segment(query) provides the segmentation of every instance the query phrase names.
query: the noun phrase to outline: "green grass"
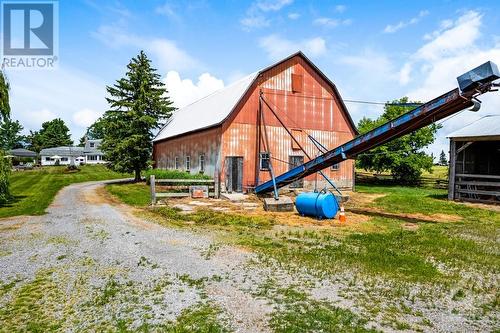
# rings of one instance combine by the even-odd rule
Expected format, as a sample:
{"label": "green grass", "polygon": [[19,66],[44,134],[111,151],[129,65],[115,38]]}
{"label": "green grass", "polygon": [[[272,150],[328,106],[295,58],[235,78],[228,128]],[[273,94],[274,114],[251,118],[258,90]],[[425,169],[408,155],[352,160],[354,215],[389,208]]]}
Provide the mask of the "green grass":
{"label": "green grass", "polygon": [[118,198],[123,202],[129,205],[136,206],[145,206],[151,203],[150,188],[143,183],[138,183],[134,184],[110,184],[105,187],[110,193]]}
{"label": "green grass", "polygon": [[65,186],[75,183],[90,181],[125,178],[131,177],[130,175],[113,172],[101,165],[89,166],[81,166],[79,171],[73,172],[67,172],[65,167],[45,167],[39,170],[13,172],[10,177],[11,192],[14,197],[11,202],[0,206],[0,218],[5,217],[21,215],[39,215],[44,214],[46,209],[53,200],[58,191]]}
{"label": "green grass", "polygon": [[278,287],[278,283],[274,280],[270,279],[259,286],[259,288],[255,296],[270,299],[275,305],[275,310],[271,313],[270,326],[274,332],[278,333],[320,332],[350,332],[354,333],[377,332],[376,330],[365,328],[367,321],[361,318],[349,310],[333,306],[326,302],[312,299],[309,295],[301,290],[298,286]]}
{"label": "green grass", "polygon": [[155,179],[201,179],[199,180],[212,179],[208,176],[203,174],[197,173],[199,174],[193,174],[188,172],[176,170],[153,169],[151,169],[145,172],[146,179],[148,182],[150,175],[155,175]]}

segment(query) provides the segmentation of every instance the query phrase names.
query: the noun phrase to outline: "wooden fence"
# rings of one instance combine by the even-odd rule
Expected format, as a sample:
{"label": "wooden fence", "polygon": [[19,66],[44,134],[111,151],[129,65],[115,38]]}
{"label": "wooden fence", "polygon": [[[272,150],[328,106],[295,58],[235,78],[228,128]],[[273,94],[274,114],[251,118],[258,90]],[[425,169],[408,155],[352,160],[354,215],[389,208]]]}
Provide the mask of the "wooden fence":
{"label": "wooden fence", "polygon": [[219,197],[219,191],[214,180],[196,179],[156,179],[155,175],[151,175],[149,180],[150,184],[151,202],[154,206],[159,198],[176,198],[189,197],[191,194],[189,190],[191,186],[204,186],[208,187],[208,197]]}
{"label": "wooden fence", "polygon": [[[395,184],[394,180],[392,176],[387,174],[375,174],[367,172],[356,172],[355,176],[356,176],[356,183],[381,184]],[[418,186],[425,187],[429,187],[443,189],[448,189],[448,179],[428,177],[421,177],[420,181]]]}

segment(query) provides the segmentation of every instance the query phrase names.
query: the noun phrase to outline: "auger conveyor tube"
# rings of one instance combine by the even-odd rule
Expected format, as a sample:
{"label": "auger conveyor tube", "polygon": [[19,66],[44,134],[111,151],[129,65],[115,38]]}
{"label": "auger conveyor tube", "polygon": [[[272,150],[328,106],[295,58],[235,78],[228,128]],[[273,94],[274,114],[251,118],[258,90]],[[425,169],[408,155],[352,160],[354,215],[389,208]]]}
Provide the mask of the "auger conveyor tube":
{"label": "auger conveyor tube", "polygon": [[[360,154],[383,144],[387,142],[419,129],[467,108],[474,106],[475,97],[491,90],[492,82],[496,77],[489,80],[482,80],[478,86],[466,92],[462,92],[457,88],[418,107],[364,134],[359,136],[348,142],[280,175],[275,178],[276,186],[280,188],[349,158],[353,158]],[[256,186],[255,191],[258,194],[263,194],[274,190],[273,179]]]}

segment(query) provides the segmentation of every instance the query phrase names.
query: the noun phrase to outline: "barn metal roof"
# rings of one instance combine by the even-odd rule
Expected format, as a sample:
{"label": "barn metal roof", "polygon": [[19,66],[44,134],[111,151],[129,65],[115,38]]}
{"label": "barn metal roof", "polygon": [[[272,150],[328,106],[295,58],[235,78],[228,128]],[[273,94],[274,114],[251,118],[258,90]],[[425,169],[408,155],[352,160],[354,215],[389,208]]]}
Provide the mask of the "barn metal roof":
{"label": "barn metal roof", "polygon": [[157,135],[153,141],[157,141],[192,131],[210,127],[221,123],[230,113],[252,83],[258,74],[258,71],[245,77],[228,86],[217,91],[191,104],[177,110],[171,117],[167,123]]}
{"label": "barn metal roof", "polygon": [[450,138],[471,137],[496,136],[500,136],[500,115],[487,115],[458,130],[451,133],[446,137]]}
{"label": "barn metal roof", "polygon": [[[178,109],[170,118],[165,125],[156,136],[153,141],[158,141],[195,131],[215,126],[220,124],[229,116],[237,104],[258,76],[260,74],[296,56],[300,56],[310,64],[332,88],[337,96],[341,96],[336,87],[330,79],[300,51],[299,51],[278,62],[259,71],[251,74],[230,85],[207,96],[185,107]],[[341,107],[347,116],[349,122],[356,134],[358,134],[356,127],[341,98],[340,100]]]}

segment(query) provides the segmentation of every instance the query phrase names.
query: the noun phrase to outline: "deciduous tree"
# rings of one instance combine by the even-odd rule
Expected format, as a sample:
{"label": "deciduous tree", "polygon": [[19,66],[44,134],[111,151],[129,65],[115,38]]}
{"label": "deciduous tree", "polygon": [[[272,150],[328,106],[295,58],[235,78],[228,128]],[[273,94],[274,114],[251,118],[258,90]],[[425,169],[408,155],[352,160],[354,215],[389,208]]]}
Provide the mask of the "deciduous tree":
{"label": "deciduous tree", "polygon": [[42,127],[39,131],[29,132],[31,133],[27,136],[27,140],[29,148],[37,152],[38,152],[42,149],[60,146],[66,146],[74,144],[71,138],[69,129],[66,125],[62,119],[57,118],[53,120],[42,123]]}
{"label": "deciduous tree", "polygon": [[[409,184],[413,185],[418,183],[424,169],[432,173],[433,158],[421,150],[434,142],[439,125],[433,124],[391,141],[368,152],[359,156],[356,163],[358,168],[379,172],[390,171],[395,181],[401,184]],[[358,124],[358,129],[361,133],[365,133],[409,111],[409,107],[404,104],[409,104],[407,96],[387,104],[384,108],[384,112],[379,118],[374,120],[367,118],[362,118]]]}
{"label": "deciduous tree", "polygon": [[[11,197],[9,189],[9,184],[10,162],[4,155],[4,152],[0,148],[0,204],[6,203]],[[10,88],[7,80],[3,72],[0,71],[0,123],[2,126],[5,121],[9,121],[10,115],[9,90]]]}
{"label": "deciduous tree", "polygon": [[101,147],[105,154],[106,160],[110,162],[110,167],[116,171],[127,172],[134,172],[136,181],[140,180],[141,171],[148,167],[151,158],[152,148],[153,131],[161,127],[163,121],[169,117],[174,110],[172,103],[167,95],[167,91],[164,84],[144,52],[142,50],[138,56],[134,57],[127,66],[128,71],[124,77],[116,81],[114,85],[106,87],[110,97],[106,98],[111,108],[104,114],[105,127],[103,143]]}
{"label": "deciduous tree", "polygon": [[14,121],[7,118],[0,126],[0,145],[1,149],[8,150],[16,148],[22,148],[23,144],[24,137],[19,133],[24,129],[20,122],[16,120]]}

